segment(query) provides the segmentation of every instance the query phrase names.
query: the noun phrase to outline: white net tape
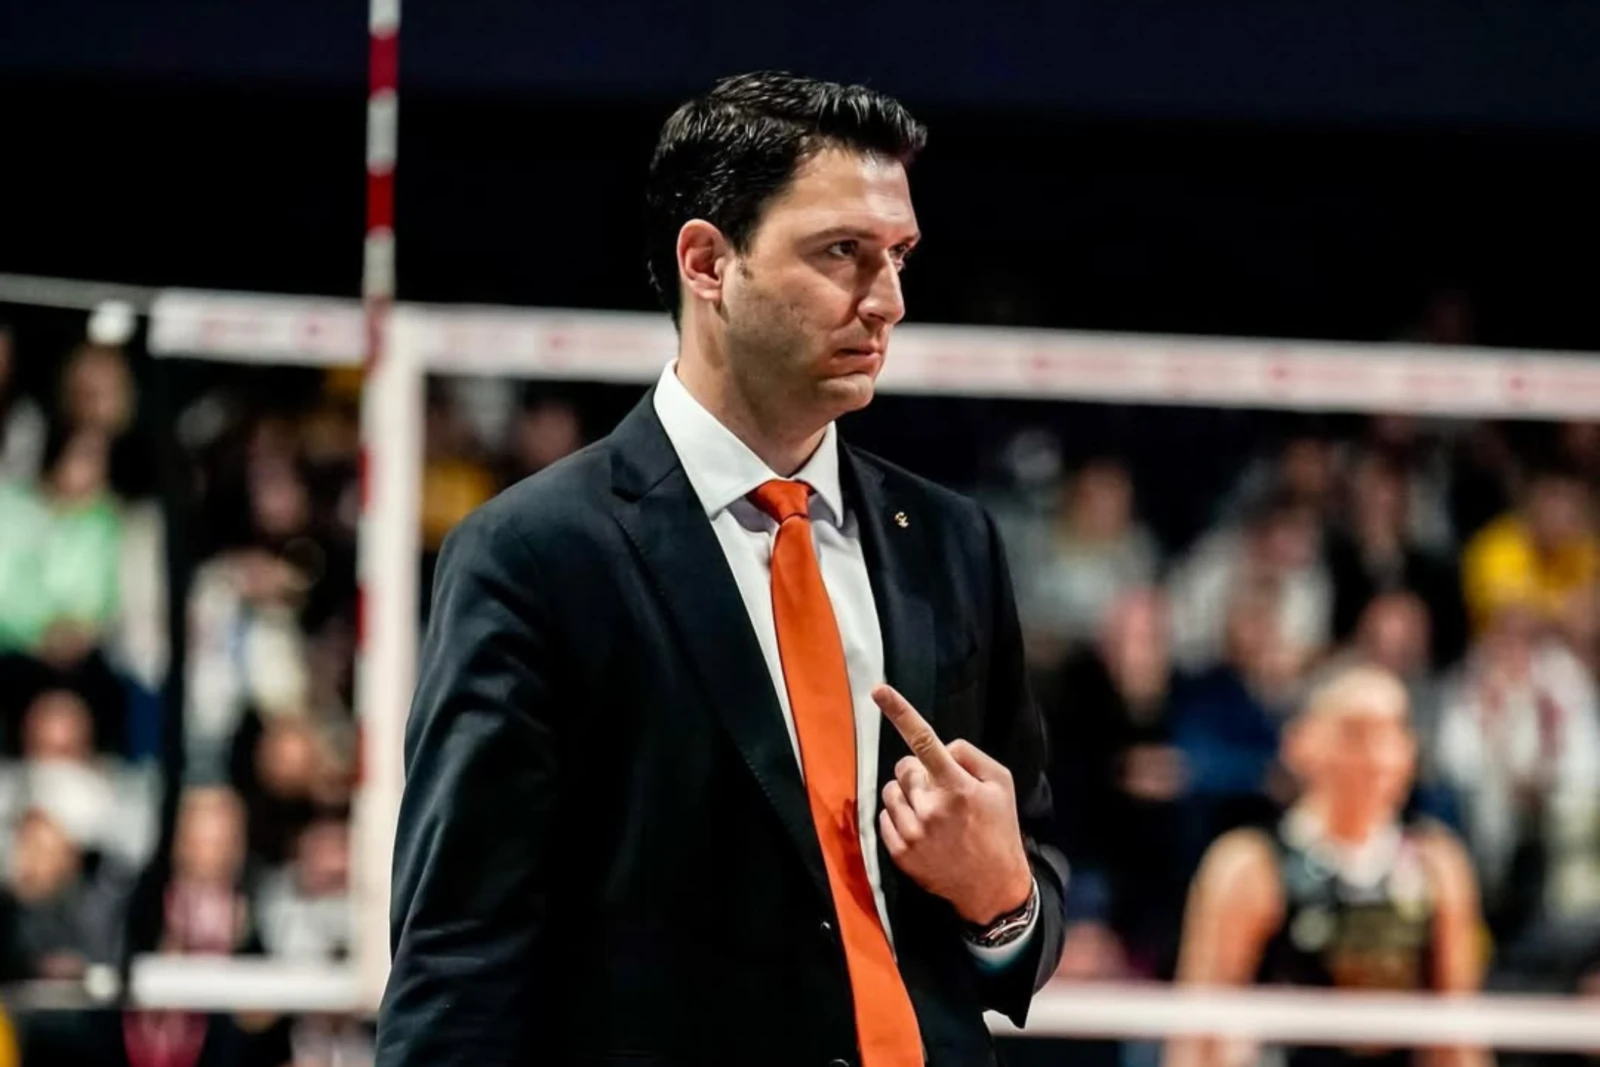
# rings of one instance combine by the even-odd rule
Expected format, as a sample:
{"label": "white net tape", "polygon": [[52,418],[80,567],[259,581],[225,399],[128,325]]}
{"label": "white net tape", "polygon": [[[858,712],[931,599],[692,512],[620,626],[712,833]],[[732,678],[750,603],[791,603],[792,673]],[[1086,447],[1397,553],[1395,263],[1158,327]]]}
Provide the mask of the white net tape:
{"label": "white net tape", "polygon": [[1325,990],[1194,990],[1151,985],[1073,985],[1052,985],[1036,997],[1025,1032],[991,1015],[991,1027],[998,1033],[1036,1037],[1059,1036],[1155,1039],[1186,1035],[1237,1038],[1280,1044],[1345,1044],[1419,1046],[1434,1044],[1475,1045],[1499,1049],[1561,1050],[1600,1050],[1600,1011],[1574,998],[1547,996],[1443,996],[1420,994],[1329,993]]}
{"label": "white net tape", "polygon": [[[1093,400],[1120,402],[1541,419],[1586,418],[1600,414],[1600,358],[1584,353],[1432,346],[1178,337],[914,325],[901,327],[882,381],[885,392]],[[157,290],[100,282],[0,274],[0,300],[89,309],[114,300],[149,312],[152,354],[234,362],[312,366],[358,365],[364,349],[363,320],[358,301],[330,298],[187,290]],[[400,318],[414,334],[415,356],[420,365],[437,372],[602,381],[648,382],[672,354],[674,339],[664,316],[655,314],[404,305]]]}
{"label": "white net tape", "polygon": [[[900,327],[880,384],[886,392],[1287,409],[1560,419],[1600,413],[1600,358],[1576,353],[1406,345],[1237,340],[915,325]],[[663,314],[581,312],[408,305],[397,321],[414,334],[415,360],[436,372],[599,381],[650,382],[672,355],[676,339]],[[355,365],[362,354],[360,306],[353,301],[172,290],[153,303],[150,345],[153,354],[268,363]]]}
{"label": "white net tape", "polygon": [[[1177,989],[1156,985],[1054,983],[1035,997],[1027,1027],[1020,1030],[997,1015],[989,1015],[990,1028],[998,1035],[1037,1038],[1161,1039],[1182,1036],[1204,1036],[1283,1044],[1391,1044],[1408,1047],[1447,1044],[1480,1046],[1501,1050],[1600,1051],[1600,1009],[1568,996],[1450,996],[1342,993],[1330,996],[1326,991]],[[304,1013],[360,1013],[367,1009],[356,972],[348,967],[305,965],[270,960],[151,957],[137,962],[130,976],[132,1002],[147,1008]],[[90,1002],[113,1000],[120,991],[110,975],[98,975],[87,982]],[[63,999],[55,987],[40,986],[35,1002]]]}

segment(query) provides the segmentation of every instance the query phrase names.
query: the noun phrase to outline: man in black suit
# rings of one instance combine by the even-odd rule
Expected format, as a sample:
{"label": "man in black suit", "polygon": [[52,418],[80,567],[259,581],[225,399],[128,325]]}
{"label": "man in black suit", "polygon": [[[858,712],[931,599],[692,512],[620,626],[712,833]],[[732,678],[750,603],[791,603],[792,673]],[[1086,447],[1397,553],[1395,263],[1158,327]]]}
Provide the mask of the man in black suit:
{"label": "man in black suit", "polygon": [[976,504],[840,442],[833,420],[870,402],[892,329],[905,313],[898,274],[919,237],[905,174],[926,133],[896,101],[864,89],[769,72],[727,79],[667,120],[649,172],[650,270],[681,336],[678,358],[611,436],[509,490],[465,520],[444,544],[405,750],[408,769],[394,866],[393,968],[379,1018],[377,1062],[384,1067],[571,1063],[964,1067],[995,1062],[982,1011],[994,1008],[1020,1024],[1061,954],[1063,871],[1030,836],[1050,814],[1041,723],[1027,690],[1014,598],[994,524]]}

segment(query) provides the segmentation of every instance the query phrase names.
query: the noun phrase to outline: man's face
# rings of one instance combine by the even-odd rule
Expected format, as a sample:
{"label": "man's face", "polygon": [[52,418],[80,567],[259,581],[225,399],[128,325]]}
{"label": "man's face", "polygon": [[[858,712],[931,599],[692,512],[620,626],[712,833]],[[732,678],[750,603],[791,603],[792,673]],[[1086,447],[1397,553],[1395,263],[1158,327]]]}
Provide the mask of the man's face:
{"label": "man's face", "polygon": [[891,331],[906,313],[898,274],[919,236],[904,168],[899,163],[828,148],[802,163],[789,187],[768,205],[744,255],[735,254],[721,294],[728,368],[742,389],[764,412],[821,424],[868,404],[884,361]]}

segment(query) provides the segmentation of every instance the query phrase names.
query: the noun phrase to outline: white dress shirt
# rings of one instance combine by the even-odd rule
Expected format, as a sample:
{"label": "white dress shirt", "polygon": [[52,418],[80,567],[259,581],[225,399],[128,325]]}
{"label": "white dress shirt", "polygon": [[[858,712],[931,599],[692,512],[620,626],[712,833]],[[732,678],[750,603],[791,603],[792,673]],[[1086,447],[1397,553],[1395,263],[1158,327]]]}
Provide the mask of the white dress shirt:
{"label": "white dress shirt", "polygon": [[[778,523],[747,498],[757,487],[780,476],[693,397],[677,377],[675,360],[663,371],[654,396],[655,411],[722,548],[762,650],[797,761],[801,753],[781,664],[771,593],[771,555]],[[791,478],[811,486],[810,511],[813,541],[842,641],[854,710],[860,843],[879,916],[893,943],[879,865],[877,759],[883,716],[870,692],[885,680],[882,636],[856,517],[845,510],[842,495],[836,426],[830,423],[817,450]],[[1000,969],[1020,954],[1033,930],[1002,948],[967,947],[987,968]]]}

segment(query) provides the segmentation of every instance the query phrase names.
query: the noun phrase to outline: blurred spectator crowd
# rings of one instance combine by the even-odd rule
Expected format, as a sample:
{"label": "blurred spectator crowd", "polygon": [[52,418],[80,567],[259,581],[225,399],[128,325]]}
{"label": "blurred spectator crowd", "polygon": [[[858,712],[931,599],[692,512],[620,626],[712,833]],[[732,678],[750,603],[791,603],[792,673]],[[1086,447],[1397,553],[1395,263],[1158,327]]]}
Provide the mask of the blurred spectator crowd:
{"label": "blurred spectator crowd", "polygon": [[[132,953],[264,955],[296,960],[338,960],[350,951],[349,814],[355,751],[350,689],[353,600],[354,409],[347,393],[302,420],[220,410],[208,394],[187,407],[185,452],[173,463],[141,395],[138,356],[117,339],[90,338],[68,352],[28,352],[15,332],[0,325],[0,858],[0,981],[82,981],[118,975]],[[369,1037],[352,1021],[85,1010],[14,1013],[27,1063],[342,1066],[361,1062]],[[181,660],[170,642],[171,575],[187,576]],[[168,721],[163,702],[182,693],[182,720]],[[174,567],[174,533],[185,557]]]}
{"label": "blurred spectator crowd", "polygon": [[1060,843],[1073,865],[1073,931],[1061,975],[1077,979],[1172,976],[1186,888],[1205,846],[1229,828],[1275,825],[1298,789],[1279,759],[1280,730],[1313,670],[1343,656],[1377,661],[1407,681],[1422,761],[1410,811],[1444,821],[1463,838],[1476,864],[1493,954],[1492,983],[1572,993],[1600,978],[1600,721],[1596,668],[1600,661],[1600,550],[1594,506],[1600,468],[1600,429],[1591,423],[1559,426],[1426,425],[1402,416],[1353,421],[1339,433],[1311,423],[1247,464],[1200,538],[1168,553],[1140,519],[1140,491],[1126,463],[1115,456],[1090,456],[1068,467],[1037,435],[1021,451],[1012,482],[986,491],[1007,538],[1038,693],[1051,728]]}
{"label": "blurred spectator crowd", "polygon": [[[1294,425],[1241,465],[1192,538],[1155,529],[1143,506],[1188,477],[1181,440],[1154,476],[1115,451],[1086,455],[1068,432],[1008,424],[986,447],[996,462],[971,490],[992,508],[1007,544],[1038,694],[1051,732],[1061,846],[1073,868],[1066,980],[1171,977],[1186,885],[1205,846],[1227,828],[1276,820],[1297,789],[1277,758],[1280,728],[1309,672],[1337,656],[1366,655],[1407,680],[1424,758],[1412,808],[1452,825],[1472,851],[1484,893],[1498,984],[1575,992],[1600,965],[1600,526],[1600,423],[1551,426],[1432,423],[1396,416]],[[0,331],[0,978],[76,979],[138,951],[337,961],[350,950],[349,810],[357,747],[352,711],[359,497],[358,376],[277,372],[233,369],[174,392],[160,417],[141,401],[138,353],[103,340],[25,357],[11,332]],[[428,388],[421,523],[425,575],[448,529],[499,489],[560,459],[604,431],[638,391],[603,399],[497,380],[435,380]],[[370,1061],[369,1034],[350,1019],[128,1013],[22,1019],[24,1035],[71,1064],[155,1064],[174,1049],[192,1049],[197,1062],[331,1067]],[[170,647],[170,575],[184,573],[183,648]],[[47,385],[19,386],[21,358],[51,361]],[[164,721],[163,700],[181,692],[182,722]]]}

